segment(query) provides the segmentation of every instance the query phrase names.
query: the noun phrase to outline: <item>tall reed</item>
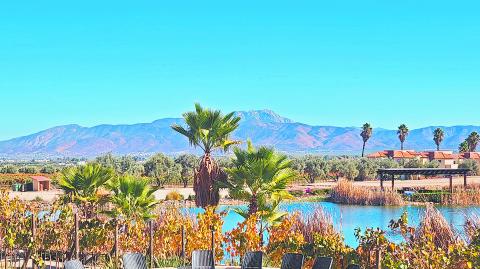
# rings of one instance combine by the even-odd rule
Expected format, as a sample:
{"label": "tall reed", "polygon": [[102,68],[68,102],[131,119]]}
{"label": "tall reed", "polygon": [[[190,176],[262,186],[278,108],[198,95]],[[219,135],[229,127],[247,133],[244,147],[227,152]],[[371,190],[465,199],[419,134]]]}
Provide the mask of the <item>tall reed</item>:
{"label": "tall reed", "polygon": [[460,242],[460,238],[458,234],[452,227],[439,211],[432,205],[428,205],[425,211],[422,219],[419,226],[416,230],[414,236],[414,240],[423,239],[427,237],[427,236],[431,236],[434,243],[436,247],[440,248],[446,251],[448,250],[449,246],[456,244]]}
{"label": "tall reed", "polygon": [[474,213],[472,213],[469,217],[468,215],[465,223],[464,228],[468,243],[470,243],[477,239],[477,240],[480,239],[480,216]]}
{"label": "tall reed", "polygon": [[313,242],[315,234],[323,236],[342,235],[334,228],[333,221],[331,215],[326,212],[320,207],[317,207],[312,214],[306,215],[302,215],[300,214],[296,215],[296,220],[294,226],[294,228],[302,233],[305,241],[308,242]]}
{"label": "tall reed", "polygon": [[450,205],[465,206],[476,205],[480,205],[480,185],[473,185],[465,189],[462,187],[456,187],[452,194],[444,194],[442,198],[442,204]]}
{"label": "tall reed", "polygon": [[403,205],[404,201],[401,195],[396,192],[392,191],[384,191],[376,190],[365,187],[355,187],[352,182],[346,181],[341,181],[332,189],[330,199],[334,202],[346,204],[367,205]]}

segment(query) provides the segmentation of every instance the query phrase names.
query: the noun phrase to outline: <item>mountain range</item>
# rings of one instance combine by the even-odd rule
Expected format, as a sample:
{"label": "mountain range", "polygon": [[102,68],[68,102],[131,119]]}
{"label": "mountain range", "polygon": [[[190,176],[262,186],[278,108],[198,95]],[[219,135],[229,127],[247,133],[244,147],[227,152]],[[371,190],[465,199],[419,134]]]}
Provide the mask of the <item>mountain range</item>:
{"label": "mountain range", "polygon": [[[54,127],[37,133],[0,142],[0,157],[36,156],[49,157],[93,157],[109,152],[120,155],[129,154],[139,155],[160,152],[171,154],[176,154],[188,152],[198,152],[190,146],[186,138],[172,130],[170,126],[175,123],[182,124],[184,119],[178,118],[166,118],[147,123],[142,123],[127,125],[100,125],[92,127],[84,127],[77,125],[67,125]],[[359,127],[313,126],[283,117],[270,110],[237,111],[236,113],[241,119],[239,128],[233,133],[233,138],[244,141],[250,139],[256,145],[266,145],[273,146],[280,151],[291,153],[358,154],[363,146]],[[471,131],[480,131],[480,126],[465,126],[430,126],[411,130],[405,144],[405,149],[421,150],[434,149],[435,145],[432,139],[433,130],[438,127],[442,128],[446,134],[441,148],[454,150],[458,148],[458,144],[466,138]],[[379,128],[374,129],[373,134],[366,147],[367,152],[386,149],[395,149],[400,147],[396,131]]]}

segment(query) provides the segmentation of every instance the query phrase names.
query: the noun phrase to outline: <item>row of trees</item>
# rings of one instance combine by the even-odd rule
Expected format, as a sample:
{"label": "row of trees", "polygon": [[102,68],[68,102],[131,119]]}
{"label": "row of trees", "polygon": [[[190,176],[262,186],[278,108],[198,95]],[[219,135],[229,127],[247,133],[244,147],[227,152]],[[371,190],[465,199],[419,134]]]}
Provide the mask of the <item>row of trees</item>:
{"label": "row of trees", "polygon": [[60,171],[60,168],[52,165],[47,165],[39,167],[40,166],[21,166],[11,164],[0,167],[0,173],[3,174],[14,174],[18,173],[29,174],[35,174],[39,173],[48,174],[52,174],[56,172]]}
{"label": "row of trees", "polygon": [[[147,177],[153,180],[156,186],[162,187],[167,184],[177,184],[181,183],[184,187],[193,182],[194,171],[200,160],[198,156],[191,154],[184,154],[174,157],[169,156],[161,153],[156,154],[144,161],[131,156],[123,156],[117,157],[110,153],[98,157],[93,161],[105,167],[112,168],[118,175],[130,175],[138,177]],[[221,164],[228,165],[228,158],[222,158]]]}
{"label": "row of trees", "polygon": [[[401,166],[408,168],[435,168],[439,166],[439,163],[435,161],[425,163],[418,159],[414,159],[408,160],[401,164],[391,159],[374,159],[342,156],[344,157],[337,157],[313,155],[305,155],[301,156],[287,156],[291,164],[290,169],[294,174],[290,181],[315,183],[316,181],[333,180],[337,180],[343,178],[350,180],[367,180],[377,178],[377,170],[381,168],[396,168]],[[193,183],[195,169],[201,160],[198,156],[190,154],[185,154],[174,157],[171,157],[160,153],[151,157],[145,161],[135,160],[134,158],[125,156],[119,157],[108,154],[97,158],[94,162],[113,169],[118,175],[131,175],[137,177],[148,177],[153,185],[160,187],[167,185],[172,185],[181,184],[185,187]],[[229,174],[228,171],[236,166],[238,161],[234,150],[233,158],[229,156],[223,156],[216,158],[217,165],[225,174],[228,179]],[[464,160],[459,166],[469,168],[477,174],[478,166],[476,162],[471,160]]]}
{"label": "row of trees", "polygon": [[[480,136],[476,131],[470,133],[468,137],[460,144],[458,149],[460,153],[468,152],[472,152],[476,151],[477,146],[480,141]],[[373,128],[369,123],[365,123],[362,127],[362,130],[360,134],[363,140],[362,154],[361,155],[363,158],[366,144],[371,137],[373,132]],[[401,124],[398,128],[397,132],[398,138],[401,144],[401,150],[405,149],[404,148],[404,143],[409,134],[409,129],[405,124]],[[436,146],[437,151],[440,150],[440,146],[446,136],[442,128],[436,128],[433,132],[433,140]]]}

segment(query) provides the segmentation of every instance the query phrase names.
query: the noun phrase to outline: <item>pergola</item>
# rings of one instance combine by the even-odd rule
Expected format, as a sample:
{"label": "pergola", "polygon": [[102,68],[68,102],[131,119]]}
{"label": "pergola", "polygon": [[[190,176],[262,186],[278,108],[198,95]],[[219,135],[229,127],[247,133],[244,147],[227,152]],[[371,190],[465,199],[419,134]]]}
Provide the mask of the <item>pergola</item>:
{"label": "pergola", "polygon": [[386,169],[380,169],[376,171],[380,177],[380,182],[382,191],[384,188],[383,184],[384,178],[383,176],[386,175],[390,176],[392,183],[392,190],[394,189],[395,179],[395,175],[423,175],[428,176],[441,175],[448,176],[450,181],[450,192],[453,192],[453,178],[452,180],[453,175],[463,175],[464,179],[464,188],[468,187],[467,186],[467,175],[470,169],[462,168],[452,169],[454,168],[390,168]]}

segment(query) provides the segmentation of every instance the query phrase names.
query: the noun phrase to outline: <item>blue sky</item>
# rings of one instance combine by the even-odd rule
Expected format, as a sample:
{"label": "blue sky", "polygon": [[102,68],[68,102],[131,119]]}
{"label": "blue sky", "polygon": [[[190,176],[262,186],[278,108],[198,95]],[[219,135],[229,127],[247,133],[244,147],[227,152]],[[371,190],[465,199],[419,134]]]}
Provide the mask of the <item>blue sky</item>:
{"label": "blue sky", "polygon": [[357,126],[368,120],[376,127],[393,128],[404,122],[412,128],[430,125],[480,124],[480,22],[478,1],[188,1],[106,1],[3,1],[0,6],[0,140],[23,135],[57,125],[76,123],[87,126],[105,123],[125,123],[148,122],[165,117],[179,117],[183,111],[191,109],[196,101],[225,111],[269,108],[286,117],[306,123],[320,125]]}

